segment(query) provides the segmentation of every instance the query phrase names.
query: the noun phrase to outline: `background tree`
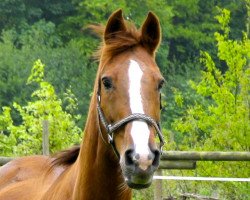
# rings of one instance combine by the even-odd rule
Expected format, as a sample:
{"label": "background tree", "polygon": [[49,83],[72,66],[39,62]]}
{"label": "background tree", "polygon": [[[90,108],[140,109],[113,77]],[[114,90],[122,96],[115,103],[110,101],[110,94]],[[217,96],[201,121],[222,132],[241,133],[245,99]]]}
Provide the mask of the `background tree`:
{"label": "background tree", "polygon": [[[230,11],[223,9],[220,15],[216,17],[221,26],[221,32],[216,32],[215,37],[217,42],[218,54],[218,59],[225,62],[227,69],[224,73],[216,65],[211,56],[206,52],[202,52],[201,62],[204,64],[205,68],[202,72],[202,76],[199,82],[190,81],[191,87],[195,90],[197,94],[202,96],[204,99],[208,99],[210,103],[203,104],[198,101],[187,109],[185,115],[175,121],[172,127],[183,134],[182,142],[177,145],[179,149],[188,150],[192,149],[197,150],[220,151],[249,151],[250,149],[250,67],[248,61],[250,57],[250,41],[244,32],[242,41],[233,40],[229,38],[230,32],[229,24],[230,20]],[[216,164],[209,162],[204,162],[199,165],[197,172],[200,176],[223,176],[232,176],[249,177],[250,172],[249,163],[245,162],[232,163],[229,168],[227,163],[220,163]],[[229,199],[233,196],[237,199],[247,199],[248,184],[227,183],[223,185],[218,185],[216,190],[220,195]],[[203,187],[208,184],[202,184]]]}
{"label": "background tree", "polygon": [[[22,119],[20,124],[16,125],[13,120],[11,114],[11,107],[3,107],[3,112],[0,116],[0,155],[16,156],[36,154],[42,154],[42,124],[43,120],[49,120],[49,128],[50,136],[49,134],[50,150],[52,153],[68,147],[68,146],[76,144],[80,142],[81,134],[82,130],[75,125],[80,116],[72,114],[77,107],[77,101],[71,91],[67,91],[63,100],[58,98],[52,85],[44,80],[44,66],[39,59],[34,64],[32,71],[27,83],[30,84],[34,83],[38,84],[38,88],[32,93],[32,97],[33,101],[28,102],[27,106],[22,106],[14,102],[13,106],[18,112]],[[66,105],[66,110],[64,111],[62,107],[63,101]]]}

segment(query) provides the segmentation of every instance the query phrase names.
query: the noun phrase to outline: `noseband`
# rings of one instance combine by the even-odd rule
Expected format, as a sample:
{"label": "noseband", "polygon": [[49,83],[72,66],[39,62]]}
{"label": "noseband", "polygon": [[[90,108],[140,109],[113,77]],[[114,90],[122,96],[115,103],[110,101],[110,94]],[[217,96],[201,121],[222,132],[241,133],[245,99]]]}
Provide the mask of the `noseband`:
{"label": "noseband", "polygon": [[[111,145],[115,153],[118,157],[119,159],[119,154],[116,148],[114,140],[114,132],[118,129],[122,127],[128,123],[132,121],[143,121],[149,124],[154,127],[159,138],[160,142],[160,152],[162,155],[162,149],[165,142],[164,143],[164,138],[161,129],[160,124],[161,123],[157,122],[149,116],[145,114],[139,113],[134,113],[126,117],[115,123],[111,124],[108,123],[102,110],[100,104],[101,99],[100,94],[98,91],[97,96],[97,109],[99,117],[99,119],[104,127],[108,135],[108,141]],[[103,139],[102,133],[100,130],[101,136]]]}

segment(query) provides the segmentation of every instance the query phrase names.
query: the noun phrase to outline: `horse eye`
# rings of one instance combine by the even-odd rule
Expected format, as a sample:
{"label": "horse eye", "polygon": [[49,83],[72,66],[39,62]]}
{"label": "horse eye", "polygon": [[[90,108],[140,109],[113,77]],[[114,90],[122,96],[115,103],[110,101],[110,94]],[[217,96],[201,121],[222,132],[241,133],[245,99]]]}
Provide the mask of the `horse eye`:
{"label": "horse eye", "polygon": [[102,80],[103,84],[106,90],[107,89],[111,89],[113,87],[112,84],[112,79],[108,77],[103,77]]}
{"label": "horse eye", "polygon": [[159,90],[161,90],[165,82],[166,81],[162,80],[159,82],[158,89]]}

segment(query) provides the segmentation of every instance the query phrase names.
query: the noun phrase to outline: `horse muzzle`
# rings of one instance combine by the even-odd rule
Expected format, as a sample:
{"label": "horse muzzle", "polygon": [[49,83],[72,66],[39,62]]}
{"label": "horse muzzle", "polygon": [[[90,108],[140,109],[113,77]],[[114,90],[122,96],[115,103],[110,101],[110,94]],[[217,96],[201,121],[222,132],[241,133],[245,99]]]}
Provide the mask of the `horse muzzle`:
{"label": "horse muzzle", "polygon": [[151,184],[153,179],[153,175],[154,173],[157,169],[159,165],[160,158],[160,154],[159,150],[155,149],[156,150],[151,151],[147,154],[141,154],[135,153],[134,149],[127,149],[125,153],[121,158],[121,166],[123,174],[124,177],[127,184],[130,188],[139,189],[148,188]]}

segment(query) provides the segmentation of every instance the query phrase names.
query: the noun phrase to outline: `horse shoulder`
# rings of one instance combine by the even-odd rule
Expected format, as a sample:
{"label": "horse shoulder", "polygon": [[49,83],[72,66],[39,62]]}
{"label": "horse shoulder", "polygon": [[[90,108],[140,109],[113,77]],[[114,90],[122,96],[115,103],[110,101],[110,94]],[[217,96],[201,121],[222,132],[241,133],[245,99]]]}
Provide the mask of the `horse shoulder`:
{"label": "horse shoulder", "polygon": [[[77,177],[76,170],[76,165],[72,165],[64,168],[63,172],[61,172],[59,176],[55,179],[48,189],[44,194],[41,200],[53,199],[54,200],[70,200],[74,197],[72,197],[75,185],[76,175]],[[60,170],[60,167],[58,167],[54,173],[59,170]]]}
{"label": "horse shoulder", "polygon": [[63,172],[66,168],[60,166],[51,168],[51,164],[53,159],[49,157],[43,156],[30,156],[16,159],[8,163],[0,168],[0,200],[17,200],[15,199],[22,200],[38,200],[42,198],[42,197],[56,180]]}
{"label": "horse shoulder", "polygon": [[[0,190],[0,200],[39,200],[39,193],[36,192],[36,183],[34,180],[36,179],[29,179],[18,182],[16,182],[12,184],[10,184]],[[41,190],[40,191],[41,193]]]}
{"label": "horse shoulder", "polygon": [[28,157],[22,157],[14,160],[1,167],[0,168],[0,191],[7,186],[14,183],[23,181],[32,178],[40,176],[43,173],[44,169],[48,169],[49,165],[50,167],[50,162],[49,157],[43,156],[30,156]]}

